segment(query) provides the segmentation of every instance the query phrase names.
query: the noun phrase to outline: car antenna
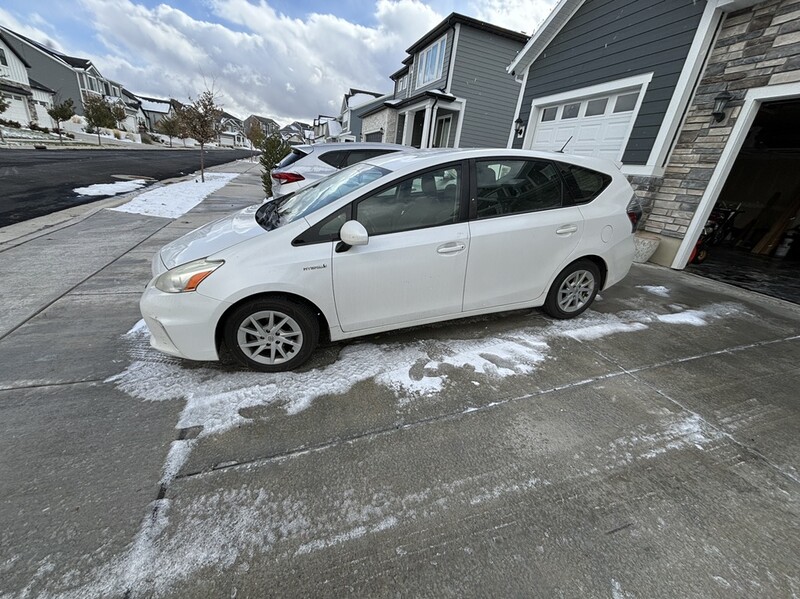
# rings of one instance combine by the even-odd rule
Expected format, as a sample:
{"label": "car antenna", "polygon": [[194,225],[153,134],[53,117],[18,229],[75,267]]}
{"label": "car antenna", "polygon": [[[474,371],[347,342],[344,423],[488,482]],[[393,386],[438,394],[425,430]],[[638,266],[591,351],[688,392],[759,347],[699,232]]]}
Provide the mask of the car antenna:
{"label": "car antenna", "polygon": [[573,136],[570,136],[570,137],[565,143],[560,150],[557,151],[557,153],[561,153],[563,154],[566,147],[569,143],[572,140]]}

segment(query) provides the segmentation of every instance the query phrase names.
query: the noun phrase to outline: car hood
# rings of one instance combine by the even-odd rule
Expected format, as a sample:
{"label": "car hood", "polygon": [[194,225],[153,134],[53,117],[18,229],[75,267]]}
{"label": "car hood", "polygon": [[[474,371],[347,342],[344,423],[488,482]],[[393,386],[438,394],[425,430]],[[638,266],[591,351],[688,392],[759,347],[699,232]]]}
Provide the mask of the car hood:
{"label": "car hood", "polygon": [[198,259],[207,257],[232,246],[266,232],[255,220],[255,213],[261,205],[256,204],[217,221],[205,225],[189,233],[165,246],[160,252],[160,258],[167,269]]}

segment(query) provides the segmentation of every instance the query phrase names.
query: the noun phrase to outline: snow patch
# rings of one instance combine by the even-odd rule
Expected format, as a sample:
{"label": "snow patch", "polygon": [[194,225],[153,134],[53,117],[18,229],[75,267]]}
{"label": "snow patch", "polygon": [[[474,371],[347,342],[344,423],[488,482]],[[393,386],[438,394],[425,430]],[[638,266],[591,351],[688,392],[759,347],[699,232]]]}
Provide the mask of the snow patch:
{"label": "snow patch", "polygon": [[222,188],[238,175],[237,173],[205,173],[205,183],[198,177],[192,180],[180,182],[164,186],[141,194],[129,202],[109,210],[173,219],[185,214],[212,193]]}
{"label": "snow patch", "polygon": [[653,295],[666,298],[670,296],[670,289],[664,286],[646,285],[639,285],[636,287],[644,290]]}
{"label": "snow patch", "polygon": [[694,326],[704,326],[708,324],[706,318],[708,314],[704,312],[696,310],[688,310],[682,312],[664,315],[660,315],[657,317],[660,322],[671,324],[684,324]]}
{"label": "snow patch", "polygon": [[610,323],[590,326],[564,332],[563,335],[579,341],[595,340],[612,334],[638,331],[643,330],[649,327],[642,323],[629,323],[619,322],[617,323]]}
{"label": "snow patch", "polygon": [[73,192],[79,195],[86,196],[111,196],[134,191],[143,187],[148,184],[148,181],[143,179],[135,179],[127,181],[120,181],[109,184],[96,184],[85,187],[74,188]]}
{"label": "snow patch", "polygon": [[166,486],[173,480],[187,460],[197,439],[185,439],[183,440],[177,440],[172,442],[163,468],[162,478],[159,483]]}

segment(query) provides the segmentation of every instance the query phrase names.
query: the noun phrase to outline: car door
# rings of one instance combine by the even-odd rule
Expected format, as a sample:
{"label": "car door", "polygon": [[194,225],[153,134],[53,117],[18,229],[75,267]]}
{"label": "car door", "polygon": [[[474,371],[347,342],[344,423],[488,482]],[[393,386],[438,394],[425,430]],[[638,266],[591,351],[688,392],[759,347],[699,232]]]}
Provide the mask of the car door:
{"label": "car door", "polygon": [[467,172],[466,164],[455,163],[411,175],[353,203],[352,216],[368,229],[369,241],[367,245],[350,247],[344,251],[335,251],[332,259],[334,296],[340,327],[346,332],[403,324],[424,319],[460,314],[469,245],[469,226],[466,222],[465,187],[463,173]]}
{"label": "car door", "polygon": [[584,230],[584,223],[579,209],[566,200],[562,180],[555,165],[547,160],[515,158],[475,160],[472,198],[470,202],[470,248],[464,295],[464,311],[516,304],[534,300],[547,291],[547,283],[577,247]]}

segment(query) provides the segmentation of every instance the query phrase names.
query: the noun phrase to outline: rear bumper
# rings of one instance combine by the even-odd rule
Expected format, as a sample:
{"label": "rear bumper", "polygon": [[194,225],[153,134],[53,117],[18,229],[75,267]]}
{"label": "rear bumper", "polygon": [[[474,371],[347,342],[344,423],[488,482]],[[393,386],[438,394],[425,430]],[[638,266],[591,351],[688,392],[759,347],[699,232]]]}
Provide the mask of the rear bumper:
{"label": "rear bumper", "polygon": [[633,234],[616,243],[608,252],[606,261],[608,270],[605,283],[603,289],[607,289],[625,278],[629,272],[633,262],[634,252],[635,248]]}

